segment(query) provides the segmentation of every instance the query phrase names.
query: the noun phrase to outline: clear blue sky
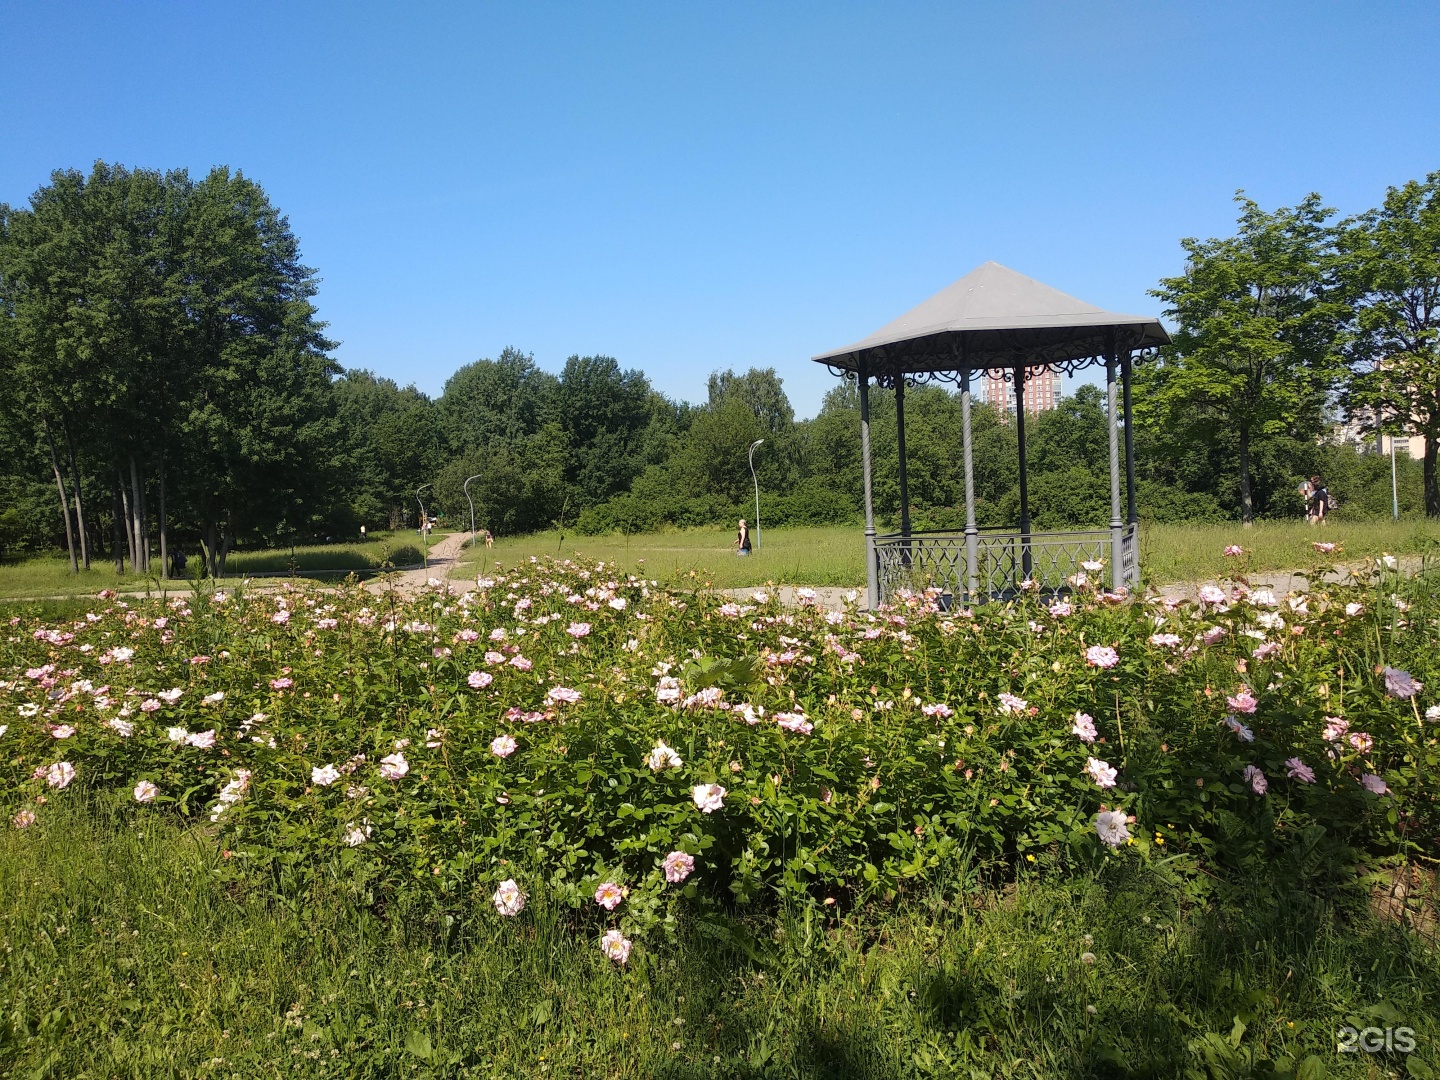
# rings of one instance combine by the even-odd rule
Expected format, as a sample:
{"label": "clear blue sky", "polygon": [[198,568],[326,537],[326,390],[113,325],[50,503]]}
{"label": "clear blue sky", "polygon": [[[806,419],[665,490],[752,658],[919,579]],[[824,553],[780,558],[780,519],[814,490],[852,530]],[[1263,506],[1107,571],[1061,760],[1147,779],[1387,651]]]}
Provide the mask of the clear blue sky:
{"label": "clear blue sky", "polygon": [[571,353],[609,353],[673,396],[699,401],[712,369],[776,366],[801,416],[812,414],[834,380],[808,356],[861,337],[989,258],[1095,303],[1124,311],[1158,312],[1146,289],[1179,267],[1178,237],[1228,233],[1237,187],[1271,207],[1316,190],[1347,214],[1376,204],[1386,187],[1440,168],[1440,3],[1427,2],[690,4],[291,3],[0,3],[0,201],[21,202],[58,167],[87,168],[95,158],[157,168],[232,165],[261,182],[287,216],[323,280],[318,302],[346,366],[368,368],[436,394],[455,367],[513,344],[555,371]]}

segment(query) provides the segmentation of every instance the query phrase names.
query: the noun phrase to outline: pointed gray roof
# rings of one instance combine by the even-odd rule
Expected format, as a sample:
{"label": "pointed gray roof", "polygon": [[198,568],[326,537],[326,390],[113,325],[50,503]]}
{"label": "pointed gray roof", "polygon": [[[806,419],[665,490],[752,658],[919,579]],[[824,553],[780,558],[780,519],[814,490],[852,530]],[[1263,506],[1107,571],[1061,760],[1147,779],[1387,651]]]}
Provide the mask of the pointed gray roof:
{"label": "pointed gray roof", "polygon": [[835,369],[855,371],[863,359],[871,372],[937,372],[1064,363],[1102,358],[1111,347],[1127,352],[1167,343],[1170,338],[1155,317],[1114,313],[1098,308],[991,260],[861,341],[812,358]]}

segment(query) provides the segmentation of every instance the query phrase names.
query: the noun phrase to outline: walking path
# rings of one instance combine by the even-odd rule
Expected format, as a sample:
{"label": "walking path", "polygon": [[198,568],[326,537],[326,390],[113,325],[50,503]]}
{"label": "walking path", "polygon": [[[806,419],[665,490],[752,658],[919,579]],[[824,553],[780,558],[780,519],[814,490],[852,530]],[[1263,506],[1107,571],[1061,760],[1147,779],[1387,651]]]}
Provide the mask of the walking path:
{"label": "walking path", "polygon": [[[1242,575],[1251,589],[1269,589],[1280,596],[1307,591],[1313,586],[1310,573],[1302,570],[1287,571],[1268,571]],[[864,590],[839,587],[815,587],[807,591],[814,593],[812,603],[825,610],[842,610],[845,605],[845,597],[858,591],[863,601]],[[1220,578],[1211,578],[1206,580],[1165,584],[1151,587],[1151,591],[1169,598],[1193,599],[1206,584],[1220,585]],[[1364,574],[1375,565],[1373,559],[1339,565],[1322,578],[1326,583],[1338,583],[1347,579],[1353,570]],[[1424,568],[1421,556],[1402,556],[1397,559],[1399,572],[1406,576],[1416,576]],[[783,586],[776,589],[783,604],[794,607],[800,603],[797,586]],[[723,594],[742,601],[747,600],[760,587],[721,589]]]}
{"label": "walking path", "polygon": [[[363,586],[370,592],[383,593],[395,588],[410,594],[424,589],[430,580],[446,581],[464,548],[469,533],[455,532],[442,537],[430,547],[426,566],[397,571],[367,579]],[[158,586],[145,589],[124,589],[117,592],[117,597],[128,600],[142,599],[187,593],[192,586],[188,579],[161,580]],[[11,603],[68,600],[95,596],[93,591],[36,596],[0,597],[0,602]],[[283,577],[259,577],[248,579],[249,591],[268,591],[282,588],[295,579]],[[218,588],[230,588],[246,578],[221,578],[216,584]],[[344,576],[341,571],[335,576]]]}
{"label": "walking path", "polygon": [[464,532],[454,532],[443,537],[429,548],[427,566],[416,569],[401,571],[379,578],[372,579],[365,584],[369,591],[382,592],[397,588],[407,592],[417,591],[426,587],[430,579],[446,582],[451,571],[464,549],[468,534]]}
{"label": "walking path", "polygon": [[[464,550],[468,533],[456,532],[444,536],[429,549],[428,566],[393,573],[366,581],[364,587],[371,592],[382,593],[394,590],[412,594],[424,589],[431,580],[449,583],[450,576]],[[1267,588],[1280,595],[1308,590],[1311,586],[1309,571],[1296,570],[1259,572],[1243,575],[1252,589]],[[823,610],[842,610],[846,605],[846,598],[853,595],[863,603],[864,587],[816,586],[805,590],[814,595],[809,601]],[[718,590],[722,594],[746,603],[756,591],[776,592],[783,605],[798,606],[802,602],[799,593],[805,586],[784,585],[775,587],[756,586]],[[1166,597],[1192,599],[1207,584],[1221,584],[1218,578],[1166,584],[1150,587],[1154,592]],[[1332,583],[1345,580],[1352,571],[1366,572],[1375,564],[1370,560],[1339,565],[1325,576],[1324,581]],[[127,599],[141,599],[167,591],[173,594],[187,591],[187,582],[175,581],[172,589],[125,590],[118,595]],[[1406,576],[1416,576],[1424,567],[1422,556],[1399,556],[1397,569]],[[91,594],[70,594],[0,599],[6,602],[64,600]],[[282,588],[282,580],[253,579],[250,589]]]}

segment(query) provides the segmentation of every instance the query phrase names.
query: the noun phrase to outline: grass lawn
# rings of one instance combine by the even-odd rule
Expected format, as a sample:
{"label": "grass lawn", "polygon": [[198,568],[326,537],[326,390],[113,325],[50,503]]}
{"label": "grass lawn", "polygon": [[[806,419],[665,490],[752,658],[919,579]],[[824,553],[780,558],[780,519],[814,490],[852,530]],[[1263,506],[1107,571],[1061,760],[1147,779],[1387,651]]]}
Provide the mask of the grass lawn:
{"label": "grass lawn", "polygon": [[[92,569],[73,575],[63,554],[0,564],[0,598],[20,598],[93,593],[108,587],[133,591],[185,589],[183,581],[161,582],[157,575],[115,574],[113,563],[92,558]],[[418,534],[408,529],[399,532],[374,534],[364,543],[336,544],[296,547],[293,558],[295,568],[304,571],[336,570],[343,572],[376,568],[388,561],[403,567],[421,562],[421,549]],[[288,548],[269,550],[241,550],[230,553],[226,567],[227,576],[242,577],[248,574],[286,572],[292,565],[292,552]],[[198,570],[198,554],[187,552],[190,556],[188,570],[193,574]],[[153,565],[158,572],[160,558],[155,554]],[[432,534],[432,545],[444,534]]]}
{"label": "grass lawn", "polygon": [[[861,586],[864,580],[863,531],[857,526],[765,529],[757,552],[746,558],[738,557],[730,546],[731,534],[722,530],[689,530],[637,535],[584,536],[553,531],[497,540],[494,549],[467,552],[454,574],[471,577],[479,566],[499,561],[509,566],[531,555],[580,555],[617,564],[629,572],[643,566],[650,576],[663,579],[695,572],[711,579],[717,587],[745,587],[770,581],[821,586]],[[1221,554],[1225,546],[1238,543],[1249,552],[1242,565],[1248,571],[1294,570],[1314,566],[1321,559],[1310,544],[1317,539],[1336,543],[1343,549],[1333,559],[1358,560],[1385,552],[1399,554],[1420,552],[1440,542],[1440,522],[1382,520],[1332,523],[1320,530],[1299,522],[1263,522],[1247,530],[1238,525],[1152,525],[1142,531],[1142,569],[1151,583],[1200,580],[1239,569],[1242,564]]]}
{"label": "grass lawn", "polygon": [[759,548],[750,556],[741,559],[730,545],[732,534],[719,530],[679,530],[653,534],[589,536],[553,531],[497,540],[493,549],[480,548],[466,552],[454,573],[473,578],[479,565],[489,566],[498,561],[510,566],[532,555],[582,556],[616,564],[631,572],[642,566],[649,577],[667,579],[696,571],[713,580],[717,587],[734,587],[759,584],[769,580],[820,585],[850,586],[863,581],[863,533],[857,526],[831,526],[764,529]]}
{"label": "grass lawn", "polygon": [[[696,573],[719,588],[754,586],[769,581],[809,585],[854,587],[863,585],[863,532],[857,525],[765,529],[758,549],[746,559],[734,555],[729,531],[696,529],[636,535],[583,536],[570,532],[551,531],[497,540],[494,548],[465,551],[452,576],[473,577],[480,565],[514,564],[532,555],[583,555],[664,580]],[[1362,522],[1337,522],[1318,530],[1299,522],[1263,522],[1247,530],[1237,525],[1149,525],[1142,530],[1142,568],[1150,583],[1200,580],[1241,569],[1242,564],[1221,554],[1227,544],[1241,544],[1249,553],[1242,566],[1249,571],[1292,570],[1314,566],[1321,558],[1310,545],[1317,538],[1341,545],[1337,559],[1362,559],[1383,553],[1419,553],[1440,543],[1440,522],[1379,520]],[[110,563],[95,561],[90,571],[72,576],[63,556],[0,563],[0,599],[85,594],[109,587],[138,591],[160,588],[158,579],[131,574],[117,577]],[[409,530],[374,536],[366,543],[297,547],[293,561],[300,570],[365,570],[389,560],[401,566],[420,561],[418,536]],[[284,572],[292,563],[289,549],[232,552],[226,568],[230,575]],[[432,546],[446,533],[432,534]]]}
{"label": "grass lawn", "polygon": [[[1430,1076],[1437,1061],[1440,954],[1415,933],[1305,895],[1277,896],[1262,883],[1218,909],[1196,907],[1161,869],[1062,882],[1026,877],[1000,894],[958,875],[950,888],[836,920],[768,915],[683,923],[668,947],[640,951],[620,970],[567,924],[565,912],[538,906],[522,925],[478,920],[461,932],[434,927],[424,911],[391,911],[384,919],[345,895],[346,882],[334,881],[332,895],[293,901],[228,889],[212,873],[218,854],[202,833],[181,831],[160,813],[129,826],[96,801],[55,811],[29,830],[0,829],[0,1076],[763,1078],[1294,1076],[1251,1067],[1265,1057],[1314,1077]],[[1347,1023],[1413,1029],[1417,1046],[1408,1063],[1404,1054],[1336,1054],[1337,1029]]]}

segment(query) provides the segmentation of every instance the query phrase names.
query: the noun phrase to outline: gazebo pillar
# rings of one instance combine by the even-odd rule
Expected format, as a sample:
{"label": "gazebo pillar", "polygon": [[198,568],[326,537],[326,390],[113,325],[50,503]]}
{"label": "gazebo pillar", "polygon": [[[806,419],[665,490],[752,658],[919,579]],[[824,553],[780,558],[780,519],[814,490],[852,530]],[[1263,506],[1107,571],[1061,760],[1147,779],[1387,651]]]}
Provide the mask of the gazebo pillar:
{"label": "gazebo pillar", "polygon": [[1119,590],[1124,584],[1123,559],[1123,524],[1121,518],[1116,371],[1116,355],[1112,336],[1112,343],[1106,357],[1107,387],[1107,420],[1109,443],[1109,457],[1111,492],[1111,590]]}
{"label": "gazebo pillar", "polygon": [[966,522],[964,531],[966,558],[966,603],[977,603],[978,581],[978,530],[976,522],[975,507],[971,413],[971,370],[965,366],[961,371],[962,438]]}
{"label": "gazebo pillar", "polygon": [[1025,367],[1014,368],[1014,380],[1016,407],[1016,427],[1018,442],[1019,476],[1019,523],[1020,533],[1022,581],[1029,580],[1032,574],[1031,527],[1028,498],[1028,477],[1026,445],[1024,394]]}
{"label": "gazebo pillar", "polygon": [[908,490],[906,442],[905,435],[904,390],[905,382],[903,373],[896,372],[894,391],[895,395],[897,430],[898,470],[900,513],[900,534],[907,539],[911,532],[910,509]]}
{"label": "gazebo pillar", "polygon": [[867,362],[860,360],[857,372],[860,408],[863,488],[865,523],[865,543],[867,606],[872,610],[879,606],[879,582],[873,504],[873,490],[868,382],[869,375]]}
{"label": "gazebo pillar", "polygon": [[[1124,449],[1125,453],[1128,541],[1132,545],[1138,545],[1138,520],[1131,387],[1132,365],[1132,353],[1126,349],[1121,358],[1121,373],[1123,393],[1123,416],[1125,435]],[[1133,563],[1133,572],[1126,583],[1131,586],[1139,585],[1138,556]]]}

